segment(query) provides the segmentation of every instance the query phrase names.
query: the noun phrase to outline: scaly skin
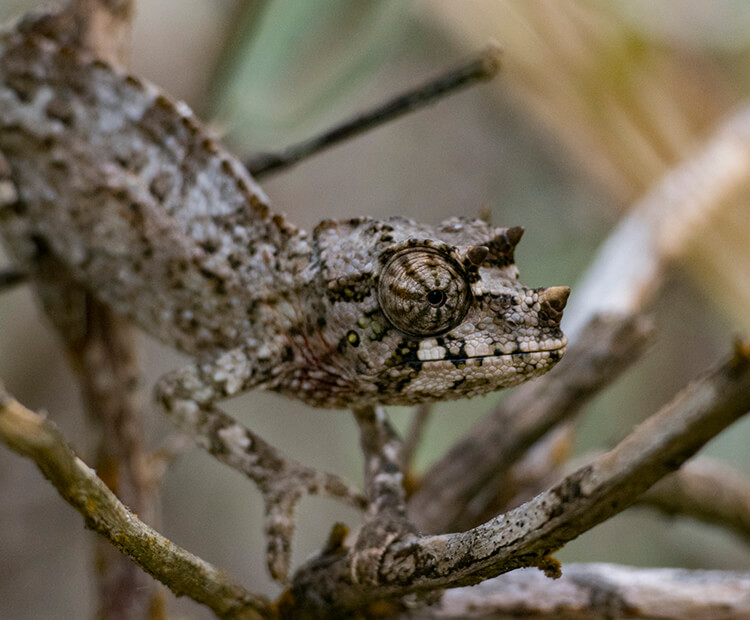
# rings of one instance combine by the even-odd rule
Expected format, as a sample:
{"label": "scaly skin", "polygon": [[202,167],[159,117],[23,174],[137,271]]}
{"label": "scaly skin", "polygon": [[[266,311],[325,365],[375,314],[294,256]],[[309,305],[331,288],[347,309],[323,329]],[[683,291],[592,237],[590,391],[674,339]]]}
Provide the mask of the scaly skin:
{"label": "scaly skin", "polygon": [[[32,276],[47,311],[61,326],[74,323],[63,316],[77,305],[67,298],[68,282],[86,290],[154,336],[195,357],[198,361],[160,380],[156,398],[170,416],[216,457],[249,475],[282,508],[267,524],[277,554],[288,554],[289,506],[278,500],[281,478],[294,468],[263,441],[215,407],[217,401],[255,387],[271,389],[318,407],[344,408],[369,404],[405,404],[470,397],[514,385],[548,371],[561,357],[566,345],[559,324],[568,288],[529,289],[519,284],[512,254],[522,229],[494,228],[478,220],[454,218],[432,227],[401,218],[321,222],[311,237],[269,210],[268,200],[243,167],[210,136],[188,108],[142,80],[124,74],[82,51],[62,46],[47,22],[30,17],[0,35],[0,149],[19,200],[0,208],[0,231],[13,258]],[[331,479],[319,480],[297,476],[305,490],[344,494]],[[58,267],[52,279],[41,266],[51,258]],[[283,561],[273,568],[276,575],[285,572]]]}

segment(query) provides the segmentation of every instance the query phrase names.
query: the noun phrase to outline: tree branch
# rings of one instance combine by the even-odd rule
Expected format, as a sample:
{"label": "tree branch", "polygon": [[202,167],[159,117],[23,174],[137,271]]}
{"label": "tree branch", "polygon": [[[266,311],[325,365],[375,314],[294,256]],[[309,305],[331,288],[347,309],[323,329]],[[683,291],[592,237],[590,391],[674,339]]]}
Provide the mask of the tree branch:
{"label": "tree branch", "polygon": [[667,267],[682,254],[692,239],[700,235],[717,211],[750,185],[750,106],[746,105],[723,122],[695,155],[674,168],[639,201],[630,210],[602,245],[597,256],[576,287],[576,293],[567,304],[563,328],[571,341],[575,340],[592,315],[609,312],[630,314],[641,311],[660,285]]}
{"label": "tree branch", "polygon": [[559,575],[559,565],[548,555],[590,528],[627,508],[652,484],[677,468],[712,438],[750,409],[750,344],[737,343],[733,356],[704,378],[688,386],[667,405],[640,425],[615,448],[525,504],[467,532],[432,536],[408,536],[389,545],[370,574],[378,574],[379,584],[365,587],[351,574],[352,554],[332,561],[323,569],[313,563],[300,569],[294,579],[292,594],[298,609],[310,614],[324,600],[328,614],[356,608],[376,599],[399,597],[412,593],[473,584],[520,567],[538,566],[551,576]]}
{"label": "tree branch", "polygon": [[438,605],[409,613],[410,620],[429,620],[454,619],[471,620],[527,617],[542,620],[609,620],[613,618],[634,618],[668,620],[726,620],[750,617],[750,574],[713,571],[660,568],[647,569],[607,564],[566,564],[564,576],[553,582],[537,571],[521,570],[481,583],[474,587],[448,591]]}
{"label": "tree branch", "polygon": [[84,517],[87,527],[99,533],[147,572],[169,587],[178,596],[185,595],[209,607],[221,618],[242,619],[257,619],[270,617],[270,605],[264,598],[250,593],[227,577],[224,572],[177,546],[141,521],[122,504],[95,472],[76,456],[56,427],[39,415],[25,408],[0,388],[0,439],[14,451],[33,460],[45,476],[56,488],[62,497]]}

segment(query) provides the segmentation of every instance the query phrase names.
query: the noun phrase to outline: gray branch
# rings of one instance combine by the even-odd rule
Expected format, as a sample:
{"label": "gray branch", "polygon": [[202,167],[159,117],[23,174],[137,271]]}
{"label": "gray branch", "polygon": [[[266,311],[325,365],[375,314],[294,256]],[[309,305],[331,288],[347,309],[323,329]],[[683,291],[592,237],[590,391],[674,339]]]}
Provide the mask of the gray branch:
{"label": "gray branch", "polygon": [[734,620],[750,617],[750,574],[721,571],[672,569],[668,568],[647,569],[607,564],[574,564],[565,566],[565,574],[553,583],[536,570],[522,570],[470,587],[447,592],[439,605],[409,613],[409,620],[471,620],[527,617],[539,620],[609,620],[613,618],[647,618],[663,620]]}

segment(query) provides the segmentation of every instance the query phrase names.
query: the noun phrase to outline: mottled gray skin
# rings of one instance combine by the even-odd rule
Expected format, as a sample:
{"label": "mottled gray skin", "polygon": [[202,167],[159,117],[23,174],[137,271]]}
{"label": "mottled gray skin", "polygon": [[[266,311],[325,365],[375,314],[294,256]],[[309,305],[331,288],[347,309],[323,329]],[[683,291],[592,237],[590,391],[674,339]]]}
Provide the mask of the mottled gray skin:
{"label": "mottled gray skin", "polygon": [[[196,358],[196,362],[163,378],[157,385],[157,399],[166,412],[212,454],[256,480],[266,494],[272,570],[277,577],[286,571],[292,508],[300,487],[361,501],[337,479],[317,477],[290,462],[215,406],[217,401],[255,387],[270,388],[315,406],[343,408],[368,404],[406,404],[479,395],[518,383],[547,371],[561,358],[566,342],[558,326],[568,289],[528,289],[519,284],[512,254],[521,229],[493,228],[477,220],[452,219],[433,227],[404,219],[323,221],[310,238],[269,209],[267,198],[238,161],[212,138],[184,104],[173,100],[148,83],[122,73],[78,49],[66,48],[49,36],[43,20],[28,18],[0,35],[0,152],[7,162],[6,179],[18,193],[18,200],[0,207],[0,232],[13,259],[32,276],[49,315],[62,326],[75,323],[75,290],[85,290],[156,337]],[[297,486],[290,490],[282,483],[296,466]]]}
{"label": "mottled gray skin", "polygon": [[[261,384],[317,406],[340,407],[369,403],[404,404],[477,395],[518,383],[550,368],[564,351],[564,340],[559,328],[560,308],[543,304],[539,293],[519,285],[513,259],[514,235],[475,220],[451,219],[434,228],[397,217],[383,222],[367,219],[320,223],[309,243],[305,234],[269,211],[267,198],[235,159],[210,138],[184,104],[174,102],[152,86],[118,72],[99,61],[33,33],[7,35],[0,65],[0,151],[5,155],[22,201],[2,213],[1,228],[12,252],[23,265],[30,266],[39,252],[50,252],[69,268],[73,277],[109,305],[167,343],[201,359],[201,373],[215,399]],[[436,338],[403,333],[381,312],[377,284],[388,255],[403,243],[430,244],[450,260],[472,245],[491,249],[471,282],[472,302],[464,320]]]}
{"label": "mottled gray skin", "polygon": [[[313,260],[302,274],[303,286],[299,293],[305,311],[318,322],[308,321],[293,350],[306,350],[310,362],[297,369],[280,389],[309,401],[330,406],[347,406],[354,402],[405,405],[428,401],[468,397],[511,386],[549,370],[564,352],[565,340],[559,329],[561,304],[545,302],[546,291],[524,288],[518,281],[512,250],[521,233],[520,229],[493,228],[480,221],[453,218],[433,227],[399,217],[381,221],[365,218],[341,222],[323,222],[313,231]],[[396,253],[419,257],[425,249],[431,250],[427,259],[415,258],[417,266],[428,260],[444,260],[454,265],[469,292],[465,317],[456,316],[455,325],[432,336],[408,333],[393,324],[384,311],[401,289],[414,294],[412,313],[408,305],[396,307],[408,330],[422,310],[430,305],[423,300],[429,291],[441,288],[428,282],[423,291],[404,275],[393,290],[382,281],[391,277],[385,267]],[[474,265],[466,254],[474,247],[489,249],[480,265]],[[567,295],[559,287],[554,294]],[[316,373],[326,373],[319,381]]]}

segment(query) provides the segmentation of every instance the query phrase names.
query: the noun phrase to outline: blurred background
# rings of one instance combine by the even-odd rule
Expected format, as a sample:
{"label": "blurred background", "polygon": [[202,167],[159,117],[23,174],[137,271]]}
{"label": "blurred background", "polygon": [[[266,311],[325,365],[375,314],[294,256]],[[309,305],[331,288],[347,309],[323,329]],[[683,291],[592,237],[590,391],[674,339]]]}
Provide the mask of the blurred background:
{"label": "blurred background", "polygon": [[[500,77],[331,150],[263,182],[275,208],[309,231],[321,218],[403,215],[433,223],[490,208],[495,225],[521,225],[527,230],[516,256],[523,282],[529,286],[568,285],[572,287],[616,222],[666,171],[700,147],[717,123],[747,98],[750,85],[750,4],[740,0],[631,0],[626,3],[609,0],[315,0],[139,0],[133,39],[132,70],[188,102],[238,155],[286,146],[447,69],[494,39],[505,49]],[[660,331],[649,355],[588,407],[578,422],[575,453],[610,446],[726,351],[733,335],[750,331],[750,193],[721,208],[715,220],[695,238],[650,308]],[[93,611],[91,534],[30,462],[0,448],[0,619],[90,617]],[[197,450],[191,450],[170,469],[163,490],[161,531],[170,539],[228,571],[253,590],[277,594],[264,569],[260,495],[244,479]],[[48,411],[81,455],[90,455],[92,442],[72,377],[51,331],[36,311],[29,289],[21,288],[0,297],[0,379],[25,406]],[[564,561],[608,561],[647,566],[750,569],[750,549],[730,534],[680,518],[670,520],[644,509],[632,509],[569,544],[557,557]],[[347,412],[314,410],[274,395],[254,391],[229,403],[226,409],[299,461],[361,480],[356,427]],[[422,470],[503,395],[438,405],[416,459]],[[357,526],[356,514],[331,502],[309,497],[301,503],[295,547],[296,564],[320,547],[335,520]],[[750,474],[750,421],[733,426],[704,450]],[[145,388],[185,359],[144,336]],[[205,618],[209,615],[196,604],[169,598],[173,617]],[[41,4],[36,0],[2,0],[0,14],[3,21]],[[171,430],[165,421],[150,415],[148,436],[156,443]],[[409,423],[408,409],[390,409],[400,429]]]}

